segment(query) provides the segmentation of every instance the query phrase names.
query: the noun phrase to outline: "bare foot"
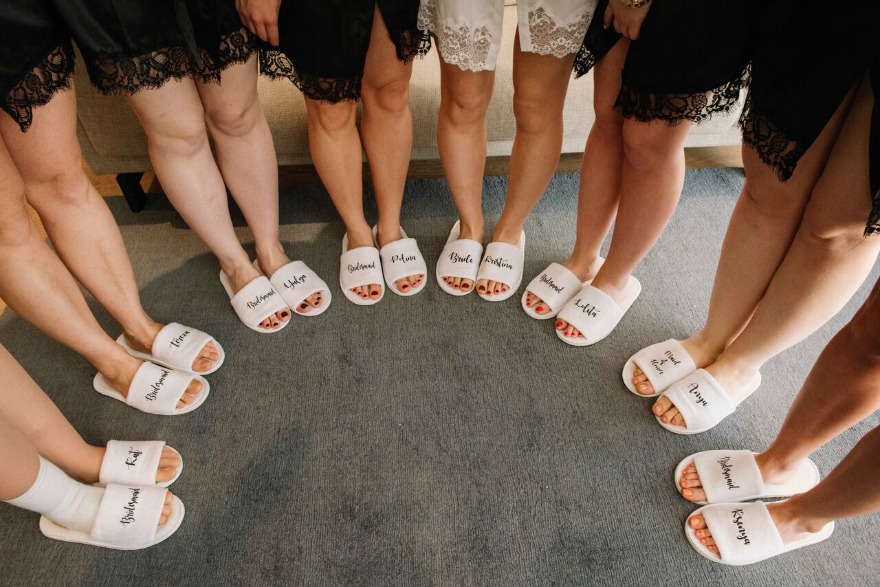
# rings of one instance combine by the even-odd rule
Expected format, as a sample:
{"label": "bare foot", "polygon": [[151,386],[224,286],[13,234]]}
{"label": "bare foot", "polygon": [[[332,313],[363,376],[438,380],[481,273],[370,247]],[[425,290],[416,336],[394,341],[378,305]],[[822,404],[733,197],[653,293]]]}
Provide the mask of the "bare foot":
{"label": "bare foot", "polygon": [[[782,484],[791,481],[798,471],[798,464],[783,465],[777,462],[772,462],[765,457],[764,453],[756,455],[756,459],[764,484]],[[679,479],[679,490],[683,498],[693,502],[706,502],[707,498],[695,465],[692,463],[683,469],[682,475]]]}
{"label": "bare foot", "polygon": [[[125,355],[125,364],[116,368],[115,372],[111,373],[100,372],[111,386],[125,398],[127,398],[130,386],[137,371],[144,362],[129,356],[126,352]],[[202,391],[203,384],[199,381],[193,378],[187,387],[186,391],[181,397],[176,406],[179,410],[193,403],[198,399],[197,397]]]}
{"label": "bare foot", "polygon": [[[236,294],[247,285],[260,276],[258,271],[250,262],[243,265],[232,269],[222,268],[229,280],[233,293]],[[291,312],[289,308],[285,307],[271,315],[264,320],[258,325],[262,328],[272,330],[280,328],[283,323],[289,321],[291,316]]]}
{"label": "bare foot", "polygon": [[[425,274],[416,274],[414,275],[406,276],[395,281],[395,285],[401,292],[406,293],[414,289],[418,289],[424,280]],[[404,238],[400,231],[399,227],[392,232],[385,232],[380,226],[377,230],[377,243],[380,249],[386,245]]]}
{"label": "bare foot", "polygon": [[[156,322],[152,322],[151,326],[142,333],[125,332],[124,335],[126,344],[131,348],[137,351],[148,354],[152,352],[152,347],[156,337],[161,330],[165,325]],[[213,368],[215,363],[220,359],[219,353],[214,343],[210,341],[201,350],[193,362],[191,367],[194,372],[201,373],[209,371]]]}

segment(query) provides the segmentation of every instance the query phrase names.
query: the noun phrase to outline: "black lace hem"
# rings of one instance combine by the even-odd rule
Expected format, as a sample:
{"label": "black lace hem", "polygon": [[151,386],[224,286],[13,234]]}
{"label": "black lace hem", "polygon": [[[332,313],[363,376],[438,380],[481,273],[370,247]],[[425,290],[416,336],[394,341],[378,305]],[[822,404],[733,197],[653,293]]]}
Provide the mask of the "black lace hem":
{"label": "black lace hem", "polygon": [[245,62],[255,50],[252,38],[246,29],[241,29],[223,35],[215,52],[199,47],[197,56],[185,46],[166,47],[140,56],[115,59],[102,59],[88,60],[86,66],[92,83],[98,91],[106,95],[115,94],[131,95],[143,89],[157,89],[170,80],[182,79],[191,75],[202,82],[220,82],[222,70],[234,64]]}
{"label": "black lace hem", "polygon": [[807,150],[806,146],[800,144],[791,138],[768,117],[755,111],[753,104],[751,92],[747,95],[746,102],[739,123],[742,130],[744,144],[756,152],[762,161],[773,170],[781,182],[787,181],[793,174],[798,162]]}
{"label": "black lace hem", "polygon": [[585,75],[594,68],[599,58],[591,51],[587,47],[585,42],[580,48],[576,54],[573,66],[574,77],[579,78]]}
{"label": "black lace hem", "polygon": [[70,90],[75,61],[72,46],[68,43],[54,48],[43,59],[24,75],[22,79],[11,88],[3,98],[3,108],[13,119],[18,125],[22,132],[26,132],[31,126],[33,119],[33,108],[47,104],[58,91]]}
{"label": "black lace hem", "polygon": [[417,57],[422,57],[428,54],[431,48],[431,35],[429,31],[417,29],[411,29],[395,34],[393,40],[396,47],[398,59],[405,63],[407,63]]}
{"label": "black lace hem", "polygon": [[717,113],[727,113],[734,108],[739,101],[742,88],[748,84],[750,70],[747,66],[738,77],[709,92],[688,94],[684,93],[662,94],[643,92],[623,83],[614,107],[619,109],[624,117],[644,122],[659,120],[665,121],[669,126],[674,126],[686,120],[698,124],[707,120]]}
{"label": "black lace hem", "polygon": [[298,71],[286,54],[276,50],[261,50],[259,58],[261,74],[273,79],[288,79],[309,99],[334,104],[345,101],[356,101],[360,99],[361,90],[362,74],[346,78],[331,78],[308,74]]}

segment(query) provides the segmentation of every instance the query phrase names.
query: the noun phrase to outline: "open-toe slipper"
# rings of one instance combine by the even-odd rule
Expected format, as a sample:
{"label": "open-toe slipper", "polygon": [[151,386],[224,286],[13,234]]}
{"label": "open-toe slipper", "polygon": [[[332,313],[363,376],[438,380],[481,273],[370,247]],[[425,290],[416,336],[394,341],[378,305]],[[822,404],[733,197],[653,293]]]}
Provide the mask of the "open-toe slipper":
{"label": "open-toe slipper", "polygon": [[784,483],[765,483],[755,458],[756,453],[745,450],[712,450],[697,453],[682,460],[677,467],[674,474],[674,482],[677,490],[681,490],[680,481],[684,471],[689,465],[694,464],[707,500],[692,502],[701,505],[716,503],[728,503],[764,499],[788,497],[809,490],[821,481],[820,471],[810,459],[800,461],[790,480]]}
{"label": "open-toe slipper", "polygon": [[106,487],[90,532],[88,533],[67,528],[53,522],[43,515],[40,520],[40,530],[46,537],[57,540],[84,544],[119,550],[136,550],[150,547],[165,540],[175,533],[182,523],[185,513],[184,504],[174,495],[171,504],[171,512],[164,525],[158,526],[163,510],[167,489],[154,487],[130,487],[126,485],[111,484]]}
{"label": "open-toe slipper", "polygon": [[[679,412],[685,422],[685,427],[665,423],[656,415],[657,422],[664,428],[677,434],[688,435],[704,432],[712,428],[735,411],[738,405],[731,402],[729,394],[711,374],[703,369],[699,369],[670,386],[661,396],[666,396]],[[745,401],[760,385],[761,376],[758,372],[741,401]]]}
{"label": "open-toe slipper", "polygon": [[[624,366],[622,373],[622,378],[626,388],[636,395],[647,398],[658,396],[672,384],[696,371],[697,366],[680,342],[674,339],[670,339],[644,348],[631,357]],[[654,394],[643,394],[639,393],[632,381],[636,367],[640,368],[654,389]]]}
{"label": "open-toe slipper", "polygon": [[162,441],[118,441],[112,440],[107,443],[106,450],[100,469],[98,486],[105,486],[110,484],[131,485],[146,487],[169,487],[180,477],[183,467],[183,462],[180,453],[171,447],[167,447],[182,460],[173,479],[159,483],[156,480],[162,454],[167,445]]}
{"label": "open-toe slipper", "polygon": [[[427,283],[427,268],[426,264],[415,239],[409,238],[401,226],[400,231],[402,239],[388,243],[379,249],[385,282],[390,290],[394,293],[401,296],[409,296],[414,295],[422,291]],[[403,291],[397,287],[396,281],[414,275],[423,275],[422,283],[415,287],[410,287]],[[377,226],[373,226],[373,238],[377,245]]]}
{"label": "open-toe slipper", "polygon": [[624,291],[624,298],[621,304],[617,304],[611,297],[592,285],[586,285],[564,307],[558,314],[558,318],[566,322],[578,330],[582,336],[565,336],[564,330],[556,329],[556,334],[563,342],[575,346],[588,346],[599,342],[611,334],[641,292],[641,285],[635,277],[630,276]]}
{"label": "open-toe slipper", "polygon": [[[97,392],[117,400],[146,413],[160,415],[180,415],[191,412],[201,406],[208,396],[211,387],[205,378],[197,374],[165,368],[145,361],[136,372],[129,389],[129,394],[125,398],[109,384],[99,372],[93,380],[93,387]],[[192,380],[200,381],[203,387],[195,396],[194,402],[178,410],[177,405]]]}
{"label": "open-toe slipper", "polygon": [[[752,503],[729,503],[706,505],[694,511],[685,523],[685,533],[690,544],[700,554],[713,562],[735,566],[752,564],[807,546],[819,543],[830,537],[834,529],[834,522],[830,522],[817,532],[785,545],[764,502]],[[718,550],[717,555],[701,543],[690,523],[690,518],[697,515],[702,515]]]}
{"label": "open-toe slipper", "polygon": [[479,267],[479,263],[482,257],[483,247],[481,243],[470,239],[460,239],[460,221],[456,221],[451,230],[449,236],[436,265],[436,271],[437,283],[442,290],[454,296],[463,296],[469,294],[474,288],[473,286],[465,290],[457,289],[450,286],[445,282],[443,278],[458,278],[471,280],[475,285]]}
{"label": "open-toe slipper", "polygon": [[280,295],[274,288],[266,276],[261,275],[255,278],[238,292],[234,294],[227,275],[222,270],[219,275],[222,284],[239,319],[249,328],[260,333],[273,333],[281,331],[289,324],[290,320],[280,322],[278,328],[272,329],[263,328],[259,325],[271,316],[281,311],[289,308]]}
{"label": "open-toe slipper", "polygon": [[[270,282],[289,308],[298,316],[313,317],[318,316],[327,310],[332,300],[332,295],[328,286],[319,276],[302,261],[298,260],[286,264],[277,270],[269,278]],[[321,306],[317,308],[313,307],[307,312],[303,313],[298,310],[299,306],[309,297],[323,291],[323,298]],[[254,266],[262,273],[258,260],[254,260]]]}
{"label": "open-toe slipper", "polygon": [[[551,263],[544,271],[533,279],[526,287],[521,300],[522,307],[526,314],[535,319],[544,320],[555,317],[570,300],[585,286],[591,283],[591,279],[582,283],[576,275],[559,263]],[[543,304],[549,307],[551,311],[544,313],[538,313],[535,309],[528,306],[527,299],[529,293],[539,298]],[[600,257],[600,263],[604,261]]]}
{"label": "open-toe slipper", "polygon": [[[225,353],[222,347],[214,338],[203,331],[176,323],[169,323],[160,330],[152,344],[151,353],[140,352],[130,347],[126,341],[124,335],[120,335],[116,342],[122,346],[133,357],[175,369],[199,374],[204,376],[216,372],[222,365],[225,359]],[[193,370],[192,366],[195,360],[199,357],[202,350],[209,342],[213,342],[219,356],[209,371],[197,372]]]}
{"label": "open-toe slipper", "polygon": [[[340,258],[340,268],[339,281],[342,292],[349,301],[358,305],[372,305],[383,299],[385,288],[383,282],[383,275],[380,256],[377,248],[370,246],[359,247],[349,250],[347,233],[342,239],[342,254]],[[351,289],[377,283],[380,289],[379,298],[362,298],[353,292]]]}
{"label": "open-toe slipper", "polygon": [[503,301],[513,296],[521,285],[524,266],[525,234],[523,230],[518,245],[501,242],[491,242],[487,246],[478,271],[477,280],[483,280],[499,282],[508,286],[508,290],[497,295],[478,292],[479,296],[488,301],[496,302]]}

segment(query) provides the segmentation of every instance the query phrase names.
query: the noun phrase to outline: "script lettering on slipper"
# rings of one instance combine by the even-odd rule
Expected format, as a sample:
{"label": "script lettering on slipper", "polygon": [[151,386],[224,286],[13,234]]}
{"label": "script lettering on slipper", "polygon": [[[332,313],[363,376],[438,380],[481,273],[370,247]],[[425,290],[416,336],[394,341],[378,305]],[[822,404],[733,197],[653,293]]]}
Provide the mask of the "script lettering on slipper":
{"label": "script lettering on slipper", "polygon": [[736,509],[732,511],[734,525],[737,527],[737,532],[736,539],[743,541],[744,545],[750,545],[750,540],[745,529],[743,521],[744,514],[742,509]]}
{"label": "script lettering on slipper", "polygon": [[170,373],[167,369],[160,368],[161,373],[159,379],[154,383],[150,387],[151,391],[146,394],[146,400],[153,401],[157,399],[158,395],[165,383],[167,378]]}
{"label": "script lettering on slipper", "polygon": [[555,283],[551,277],[550,277],[545,273],[540,276],[540,282],[544,284],[551,289],[552,289],[557,293],[561,293],[565,288],[565,286],[560,286]]}
{"label": "script lettering on slipper", "polygon": [[690,395],[694,396],[694,400],[697,405],[701,405],[707,408],[708,402],[702,395],[699,390],[699,383],[693,383],[688,386],[688,390],[687,390]]}
{"label": "script lettering on slipper", "polygon": [[140,456],[144,453],[141,451],[136,450],[131,446],[128,452],[128,456],[126,457],[125,464],[129,469],[135,466]]}
{"label": "script lettering on slipper", "polygon": [[255,297],[252,301],[248,301],[247,305],[249,309],[254,309],[260,306],[264,302],[269,299],[273,297],[277,293],[273,290],[269,290],[266,294],[260,294]]}
{"label": "script lettering on slipper", "polygon": [[671,362],[673,366],[674,365],[678,365],[682,362],[675,359],[674,355],[671,350],[667,350],[664,354],[666,358],[662,359],[652,359],[650,363],[655,370],[659,375],[664,373],[663,367],[667,362]]}
{"label": "script lettering on slipper", "polygon": [[582,312],[589,317],[597,317],[600,312],[593,304],[587,303],[582,303],[582,298],[578,298],[574,303],[575,307],[579,308]]}
{"label": "script lettering on slipper", "polygon": [[367,270],[376,268],[375,261],[366,264],[358,262],[354,264],[350,264],[346,267],[350,274],[359,271]]}
{"label": "script lettering on slipper", "polygon": [[513,270],[513,265],[508,261],[506,259],[489,256],[488,255],[483,259],[483,263],[484,263],[496,266],[500,268],[505,269]]}
{"label": "script lettering on slipper", "polygon": [[392,255],[390,259],[391,263],[407,263],[416,261],[416,256],[412,255],[398,254],[394,254],[396,255]]}
{"label": "script lettering on slipper", "polygon": [[292,278],[288,278],[283,284],[286,289],[295,290],[297,286],[305,284],[307,280],[307,276],[304,274],[300,276],[293,276]]}
{"label": "script lettering on slipper", "polygon": [[449,260],[453,263],[459,263],[472,264],[475,262],[471,255],[469,254],[465,256],[460,256],[457,252],[453,251],[449,255]]}
{"label": "script lettering on slipper", "polygon": [[179,348],[183,341],[187,336],[191,334],[191,330],[186,330],[178,336],[173,339],[170,344],[175,347]]}
{"label": "script lettering on slipper", "polygon": [[740,486],[736,485],[732,477],[731,472],[733,467],[730,463],[730,456],[725,456],[717,461],[721,467],[721,472],[727,486],[728,490],[740,489]]}
{"label": "script lettering on slipper", "polygon": [[139,497],[141,490],[137,488],[129,488],[132,494],[130,499],[126,505],[122,508],[125,513],[119,522],[125,525],[136,522],[135,514],[139,500]]}

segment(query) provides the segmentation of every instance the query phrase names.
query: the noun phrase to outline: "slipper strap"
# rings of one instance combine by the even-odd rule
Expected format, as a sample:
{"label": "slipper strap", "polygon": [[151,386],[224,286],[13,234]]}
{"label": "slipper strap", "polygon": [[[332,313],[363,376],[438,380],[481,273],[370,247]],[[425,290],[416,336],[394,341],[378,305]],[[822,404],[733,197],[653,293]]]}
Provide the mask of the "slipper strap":
{"label": "slipper strap", "polygon": [[108,485],[105,489],[90,535],[93,540],[117,546],[136,546],[150,543],[155,539],[164,504],[167,489],[151,487],[130,487],[126,485]]}
{"label": "slipper strap", "polygon": [[383,278],[379,251],[374,247],[366,246],[352,249],[343,253],[340,258],[340,284],[343,290],[347,291],[354,288],[371,284],[383,284]]}
{"label": "slipper strap", "polygon": [[468,239],[459,239],[448,242],[445,246],[438,260],[437,271],[439,276],[446,277],[476,280],[483,251],[483,247],[479,242]]}
{"label": "slipper strap", "polygon": [[688,374],[697,370],[697,366],[679,341],[670,339],[645,348],[632,356],[631,361],[640,368],[656,391],[664,390]]}
{"label": "slipper strap", "polygon": [[166,443],[162,441],[139,441],[127,442],[111,440],[107,443],[106,452],[101,465],[99,476],[99,481],[102,485],[115,484],[128,484],[140,486],[156,486],[156,478],[163,449]]}
{"label": "slipper strap", "polygon": [[700,512],[704,518],[718,549],[722,561],[734,565],[747,564],[775,556],[785,551],[784,543],[764,503],[759,502],[736,504],[718,504],[701,508]]}
{"label": "slipper strap", "polygon": [[170,323],[160,330],[153,343],[151,353],[156,360],[179,369],[191,370],[193,364],[206,344],[214,341],[213,337],[202,331],[176,323]]}
{"label": "slipper strap", "polygon": [[402,278],[420,274],[427,275],[427,266],[414,238],[404,238],[387,244],[380,249],[383,273],[386,283],[391,284]]}
{"label": "slipper strap", "polygon": [[145,361],[137,371],[133,379],[125,402],[131,406],[147,413],[163,415],[173,414],[177,409],[177,403],[186,391],[190,383],[194,378],[191,374],[167,368]]}
{"label": "slipper strap", "polygon": [[734,502],[746,499],[751,499],[764,494],[764,485],[762,476],[754,455],[751,451],[743,450],[714,450],[697,453],[693,458],[693,462],[698,472],[701,484],[706,494],[707,502],[712,503]]}
{"label": "slipper strap", "polygon": [[478,278],[502,283],[510,287],[516,285],[521,277],[523,265],[523,251],[517,246],[502,242],[491,242],[486,246],[485,253],[479,268]]}
{"label": "slipper strap", "polygon": [[734,412],[736,406],[732,404],[726,392],[712,375],[703,369],[698,370],[675,383],[663,393],[674,405],[681,414],[685,421],[686,429],[707,429],[717,424]]}
{"label": "slipper strap", "polygon": [[618,323],[623,314],[620,308],[612,298],[597,288],[591,285],[585,285],[573,299],[568,302],[557,317],[567,322],[576,328],[585,338],[590,339],[592,333],[606,329],[608,324],[614,325]]}
{"label": "slipper strap", "polygon": [[328,286],[320,277],[301,260],[297,260],[289,263],[280,268],[271,276],[270,281],[289,307],[294,308],[312,295],[321,291],[328,291]]}
{"label": "slipper strap", "polygon": [[239,317],[245,324],[256,327],[270,316],[286,308],[285,302],[274,288],[268,278],[264,276],[259,276],[253,280],[232,297],[231,304]]}
{"label": "slipper strap", "polygon": [[580,290],[583,286],[582,282],[569,270],[559,263],[552,263],[529,283],[526,289],[541,300],[552,312],[556,312]]}

